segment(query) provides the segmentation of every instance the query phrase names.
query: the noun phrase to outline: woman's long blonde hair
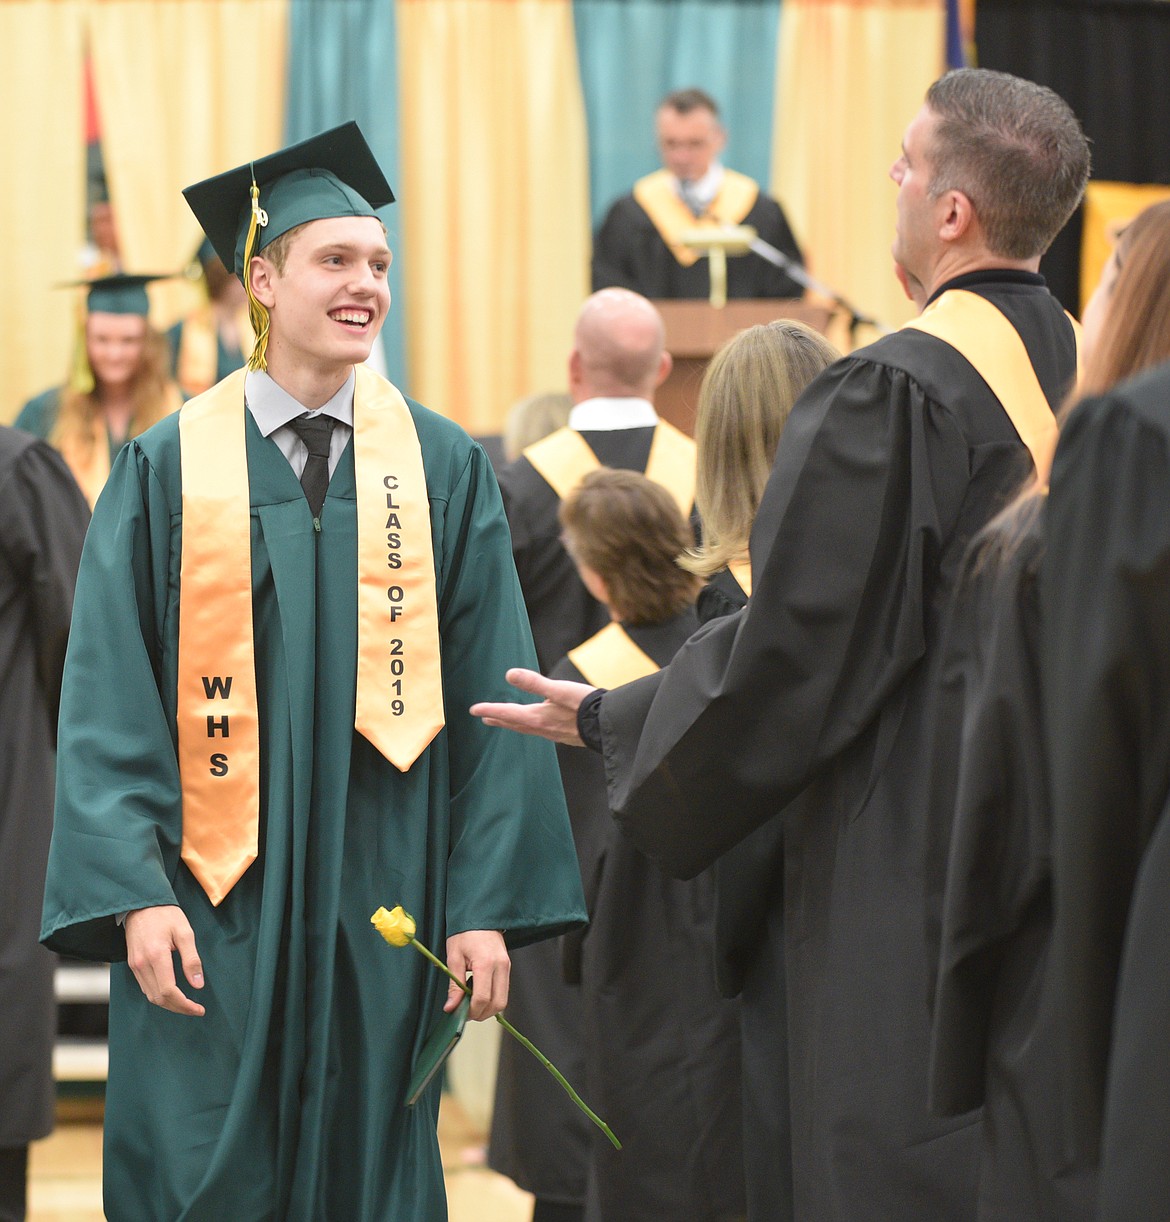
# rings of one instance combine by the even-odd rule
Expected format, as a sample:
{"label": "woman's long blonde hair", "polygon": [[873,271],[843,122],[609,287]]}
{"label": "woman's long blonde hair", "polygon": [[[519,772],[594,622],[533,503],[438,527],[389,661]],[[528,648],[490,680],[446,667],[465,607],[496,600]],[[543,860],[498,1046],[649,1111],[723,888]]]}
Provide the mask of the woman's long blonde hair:
{"label": "woman's long blonde hair", "polygon": [[[147,323],[142,359],[132,381],[132,409],[128,437],[135,437],[177,408],[181,398],[169,375],[170,354],[167,341]],[[66,456],[74,455],[84,464],[91,458],[95,444],[106,444],[104,430],[100,428],[102,410],[99,386],[88,392],[68,383],[61,391],[56,419],[49,436],[50,443]]]}
{"label": "woman's long blonde hair", "polygon": [[1170,199],[1148,206],[1122,231],[1115,249],[1117,272],[1096,343],[1087,358],[1082,382],[1077,390],[1077,398],[1106,392],[1119,382],[1170,358]]}
{"label": "woman's long blonde hair", "polygon": [[706,578],[746,555],[751,528],[771,470],[779,439],[795,400],[815,376],[841,355],[821,334],[794,320],[782,319],[747,329],[726,344],[711,360],[701,384],[696,425],[698,460],[695,502],[703,528],[703,544],[679,560],[688,570]]}

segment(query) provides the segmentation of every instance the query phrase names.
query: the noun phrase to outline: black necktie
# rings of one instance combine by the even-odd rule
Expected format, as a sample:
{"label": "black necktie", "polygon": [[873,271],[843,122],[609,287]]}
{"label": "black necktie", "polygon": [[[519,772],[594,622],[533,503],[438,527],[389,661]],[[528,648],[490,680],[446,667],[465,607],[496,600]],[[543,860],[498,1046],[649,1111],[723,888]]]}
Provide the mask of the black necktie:
{"label": "black necktie", "polygon": [[312,417],[306,415],[295,418],[288,422],[308,449],[308,457],[303,470],[300,481],[314,518],[320,515],[329,482],[329,469],[328,464],[331,436],[335,422],[333,417],[324,415]]}

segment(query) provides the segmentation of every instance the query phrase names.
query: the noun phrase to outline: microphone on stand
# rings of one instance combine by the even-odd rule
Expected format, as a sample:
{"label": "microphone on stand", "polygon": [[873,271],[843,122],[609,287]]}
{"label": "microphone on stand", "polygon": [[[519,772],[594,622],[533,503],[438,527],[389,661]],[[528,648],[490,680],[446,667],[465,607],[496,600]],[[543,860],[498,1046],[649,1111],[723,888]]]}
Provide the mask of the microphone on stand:
{"label": "microphone on stand", "polygon": [[[785,272],[793,281],[827,299],[848,315],[850,332],[854,339],[857,328],[864,325],[874,328],[879,334],[891,334],[893,329],[857,309],[838,291],[814,277],[798,262],[762,239],[753,226],[725,224],[715,228],[701,227],[684,231],[679,236],[679,242],[688,248],[706,251],[711,261],[712,305],[721,307],[726,301],[726,259],[728,255],[737,256],[751,252]],[[722,300],[716,303],[716,279],[721,262]]]}

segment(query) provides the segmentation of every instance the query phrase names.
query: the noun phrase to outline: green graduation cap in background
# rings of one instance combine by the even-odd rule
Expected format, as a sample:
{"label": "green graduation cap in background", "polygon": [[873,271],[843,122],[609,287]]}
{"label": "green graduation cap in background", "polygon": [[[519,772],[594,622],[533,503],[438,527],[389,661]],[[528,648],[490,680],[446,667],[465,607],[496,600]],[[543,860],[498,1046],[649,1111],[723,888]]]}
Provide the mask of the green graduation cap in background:
{"label": "green graduation cap in background", "polygon": [[137,275],[118,273],[93,280],[72,281],[60,287],[77,287],[87,289],[87,310],[90,315],[98,313],[147,317],[150,309],[146,286],[151,283],[169,277],[159,274]]}
{"label": "green graduation cap in background", "polygon": [[[87,290],[86,303],[86,315],[103,314],[134,316],[148,318],[150,307],[146,286],[155,281],[170,278],[159,274],[115,274],[90,280],[72,281],[56,286],[62,288],[82,288]],[[94,377],[88,359],[84,329],[84,316],[79,312],[76,322],[69,386],[81,393],[88,394],[94,390]]]}
{"label": "green graduation cap in background", "polygon": [[248,365],[255,369],[264,369],[268,322],[267,311],[252,295],[246,272],[250,259],[283,234],[309,221],[339,217],[376,217],[376,209],[394,201],[393,193],[357,123],[352,121],[183,189],[183,194],[222,261],[242,280],[249,297],[251,321],[258,338]]}

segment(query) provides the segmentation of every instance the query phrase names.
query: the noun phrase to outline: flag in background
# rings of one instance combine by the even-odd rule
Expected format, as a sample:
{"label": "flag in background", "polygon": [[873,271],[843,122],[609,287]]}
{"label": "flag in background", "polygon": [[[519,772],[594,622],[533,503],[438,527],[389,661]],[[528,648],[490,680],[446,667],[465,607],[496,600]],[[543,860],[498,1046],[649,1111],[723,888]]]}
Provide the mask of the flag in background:
{"label": "flag in background", "polygon": [[975,0],[946,0],[946,58],[948,68],[959,68],[974,65],[976,61],[975,48]]}

